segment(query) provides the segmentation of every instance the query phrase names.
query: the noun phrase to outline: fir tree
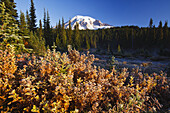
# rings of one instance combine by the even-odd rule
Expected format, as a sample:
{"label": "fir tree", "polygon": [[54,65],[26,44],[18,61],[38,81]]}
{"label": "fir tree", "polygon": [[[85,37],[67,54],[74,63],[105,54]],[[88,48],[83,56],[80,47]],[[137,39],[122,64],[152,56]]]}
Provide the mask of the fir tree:
{"label": "fir tree", "polygon": [[40,37],[38,37],[36,33],[33,33],[33,31],[31,31],[30,36],[29,43],[31,47],[33,50],[33,52],[37,54],[38,55],[44,55],[45,49],[46,51],[45,46],[45,42],[44,38]]}
{"label": "fir tree", "polygon": [[58,33],[56,39],[56,44],[59,49],[61,49],[61,42],[59,38],[59,37]]}
{"label": "fir tree", "polygon": [[30,19],[29,14],[27,9],[26,14],[26,20],[27,28],[30,29]]}
{"label": "fir tree", "polygon": [[59,18],[58,29],[59,39],[61,36],[61,23]]}
{"label": "fir tree", "polygon": [[17,21],[18,16],[16,8],[15,10],[16,6],[16,2],[15,4],[14,0],[0,0],[0,3],[4,2],[5,4],[6,9],[5,12],[6,12],[13,17],[14,17],[14,21],[13,19],[14,23],[16,19]]}
{"label": "fir tree", "polygon": [[95,32],[94,37],[94,43],[93,41],[94,45],[94,48],[97,48],[97,34]]}
{"label": "fir tree", "polygon": [[163,37],[163,30],[162,25],[162,21],[160,21],[159,24],[158,28],[159,30],[159,35],[158,33],[159,39],[161,39],[162,41]]}
{"label": "fir tree", "polygon": [[36,20],[35,9],[33,0],[31,0],[30,15],[29,13],[30,17],[30,30],[34,32],[36,29]]}
{"label": "fir tree", "polygon": [[168,22],[166,20],[165,23],[163,27],[164,37],[165,40],[169,39],[168,38],[168,30],[169,32],[168,27]]}
{"label": "fir tree", "polygon": [[39,23],[39,37],[42,37],[43,33],[42,28],[42,23],[40,18]]}
{"label": "fir tree", "polygon": [[9,14],[5,11],[6,9],[4,2],[3,2],[1,3],[0,4],[0,9],[1,13],[0,18],[0,36],[2,40],[0,44],[0,48],[3,49],[5,49],[3,48],[7,45],[11,45],[15,47],[15,49],[16,53],[25,52],[30,52],[31,50],[25,48],[24,41],[26,38],[30,38],[27,36],[20,36],[19,33],[20,32],[19,29],[18,25],[14,23],[13,23],[15,19],[14,18],[13,16]]}
{"label": "fir tree", "polygon": [[44,17],[43,21],[44,25],[43,23],[44,30],[43,32],[43,36],[46,40],[47,34],[47,26],[46,13],[45,8],[44,11]]}
{"label": "fir tree", "polygon": [[47,12],[47,17],[46,30],[46,38],[45,36],[47,45],[52,46],[53,38],[52,40],[51,32],[50,23],[50,19],[48,11]]}
{"label": "fir tree", "polygon": [[71,20],[69,20],[69,24],[68,35],[68,44],[71,45],[72,45],[72,31],[71,24]]}
{"label": "fir tree", "polygon": [[67,48],[67,38],[65,29],[64,24],[64,18],[62,18],[62,23],[61,36],[63,47],[64,49]]}
{"label": "fir tree", "polygon": [[25,19],[25,16],[23,12],[21,10],[20,12],[20,16],[19,27],[22,33],[22,35],[28,35],[28,31]]}
{"label": "fir tree", "polygon": [[151,18],[150,20],[149,27],[152,28],[153,26],[153,19]]}
{"label": "fir tree", "polygon": [[154,24],[153,29],[153,40],[156,41],[156,29]]}
{"label": "fir tree", "polygon": [[80,47],[80,38],[79,29],[79,25],[80,24],[76,23],[75,30],[73,31],[75,31],[74,35],[75,41],[75,46],[79,51]]}
{"label": "fir tree", "polygon": [[86,47],[88,51],[90,49],[90,45],[88,35],[86,33],[85,37],[86,41]]}

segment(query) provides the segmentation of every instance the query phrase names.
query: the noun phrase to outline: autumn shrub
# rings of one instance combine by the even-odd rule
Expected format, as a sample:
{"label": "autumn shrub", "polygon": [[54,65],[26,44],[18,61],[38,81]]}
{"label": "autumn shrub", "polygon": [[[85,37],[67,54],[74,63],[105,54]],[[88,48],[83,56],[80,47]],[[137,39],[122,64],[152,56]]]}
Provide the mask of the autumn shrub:
{"label": "autumn shrub", "polygon": [[132,72],[128,72],[126,68],[125,68],[120,71],[116,71],[114,67],[111,72],[102,68],[93,65],[93,61],[97,60],[94,55],[86,54],[80,54],[78,51],[70,49],[67,53],[62,54],[59,52],[47,50],[45,57],[40,57],[28,54],[17,54],[16,56],[13,47],[9,47],[4,51],[0,51],[0,108],[1,112],[55,112],[53,113],[62,112],[70,112],[74,113],[83,112],[147,112],[155,112],[160,110],[168,108],[169,104],[168,101],[170,97],[169,87],[169,83],[166,77],[166,74],[162,72],[159,74],[154,73],[150,75],[146,74],[143,74],[137,70],[132,70]]}

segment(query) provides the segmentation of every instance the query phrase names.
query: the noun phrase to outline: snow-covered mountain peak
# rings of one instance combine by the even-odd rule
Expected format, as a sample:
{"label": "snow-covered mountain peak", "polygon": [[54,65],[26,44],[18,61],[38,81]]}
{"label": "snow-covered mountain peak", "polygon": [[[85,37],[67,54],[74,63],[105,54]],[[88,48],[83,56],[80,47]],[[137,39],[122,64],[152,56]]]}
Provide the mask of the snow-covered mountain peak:
{"label": "snow-covered mountain peak", "polygon": [[[87,16],[84,16],[78,15],[74,17],[70,20],[71,22],[72,29],[74,29],[77,22],[79,25],[79,29],[82,30],[89,29],[94,30],[99,29],[110,28],[114,26],[110,26],[112,25],[102,23],[100,20],[97,20],[91,17]],[[69,21],[65,23],[65,27],[68,28],[69,28]]]}

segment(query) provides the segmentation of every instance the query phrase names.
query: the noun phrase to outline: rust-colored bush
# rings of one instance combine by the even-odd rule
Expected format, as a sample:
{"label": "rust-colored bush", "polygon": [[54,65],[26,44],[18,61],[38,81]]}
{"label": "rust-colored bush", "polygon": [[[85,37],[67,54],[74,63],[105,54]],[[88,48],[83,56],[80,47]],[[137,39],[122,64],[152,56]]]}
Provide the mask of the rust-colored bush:
{"label": "rust-colored bush", "polygon": [[75,50],[69,50],[68,56],[66,53],[61,54],[60,52],[52,51],[48,50],[45,57],[38,57],[33,55],[25,54],[15,55],[15,54],[12,48],[8,48],[4,51],[0,51],[0,111],[5,112],[70,112],[74,113],[79,112],[136,112],[146,112],[150,111],[152,112],[162,110],[162,107],[166,109],[169,105],[168,101],[170,97],[169,86],[166,76],[162,71],[161,74],[143,74],[137,70],[133,70],[132,72],[128,72],[126,68],[119,72],[114,68],[110,73],[109,71],[93,65],[93,61],[97,60],[94,56],[87,53],[87,55],[81,54]]}

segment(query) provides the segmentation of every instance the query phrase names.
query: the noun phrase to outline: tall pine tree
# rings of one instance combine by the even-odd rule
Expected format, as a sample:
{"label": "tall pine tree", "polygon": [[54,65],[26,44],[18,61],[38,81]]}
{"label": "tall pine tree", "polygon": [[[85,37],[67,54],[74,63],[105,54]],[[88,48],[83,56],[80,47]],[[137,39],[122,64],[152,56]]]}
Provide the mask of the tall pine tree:
{"label": "tall pine tree", "polygon": [[44,29],[43,32],[43,36],[46,40],[47,34],[47,26],[46,13],[45,9],[44,8],[44,12],[43,25]]}
{"label": "tall pine tree", "polygon": [[153,19],[151,18],[150,20],[149,27],[152,28],[153,26]]}
{"label": "tall pine tree", "polygon": [[71,45],[72,45],[72,31],[71,24],[71,20],[69,20],[69,24],[68,33],[68,44]]}
{"label": "tall pine tree", "polygon": [[61,36],[63,47],[65,50],[67,46],[67,38],[64,24],[64,18],[62,18],[62,23]]}
{"label": "tall pine tree", "polygon": [[159,27],[158,25],[159,33],[158,31],[159,34],[158,35],[159,39],[163,40],[163,30],[162,25],[162,21],[159,22]]}
{"label": "tall pine tree", "polygon": [[26,20],[27,28],[30,29],[30,17],[27,9],[26,14]]}
{"label": "tall pine tree", "polygon": [[42,37],[43,36],[42,25],[41,18],[39,21],[39,31],[38,29],[39,33],[39,37]]}
{"label": "tall pine tree", "polygon": [[34,32],[36,29],[36,20],[35,9],[33,0],[31,0],[30,15],[29,13],[30,17],[30,30]]}
{"label": "tall pine tree", "polygon": [[79,28],[79,24],[77,22],[76,24],[74,32],[76,33],[74,33],[75,43],[75,47],[79,50],[81,46],[80,39]]}
{"label": "tall pine tree", "polygon": [[47,17],[46,21],[47,19],[46,28],[46,35],[45,40],[46,38],[46,44],[50,46],[50,48],[53,44],[53,40],[51,34],[50,21],[50,19],[49,14],[47,9]]}
{"label": "tall pine tree", "polygon": [[19,27],[22,33],[22,35],[28,35],[28,31],[27,26],[25,19],[25,16],[23,12],[21,10],[20,13],[20,18],[19,23]]}
{"label": "tall pine tree", "polygon": [[169,32],[168,27],[168,22],[166,20],[165,23],[163,27],[164,37],[165,41],[166,40],[168,39],[168,35],[169,34],[168,30]]}

